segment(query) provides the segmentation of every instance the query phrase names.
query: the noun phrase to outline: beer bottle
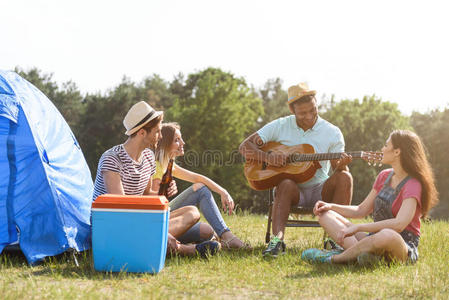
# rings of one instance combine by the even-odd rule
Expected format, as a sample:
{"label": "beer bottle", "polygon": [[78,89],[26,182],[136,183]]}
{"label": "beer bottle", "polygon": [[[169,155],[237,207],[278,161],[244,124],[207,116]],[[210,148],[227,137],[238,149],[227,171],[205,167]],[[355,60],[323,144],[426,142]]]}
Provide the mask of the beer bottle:
{"label": "beer bottle", "polygon": [[173,160],[174,159],[170,159],[168,164],[166,172],[163,175],[160,184],[158,195],[164,195],[167,199],[168,197],[168,189],[169,185],[173,178],[172,176]]}

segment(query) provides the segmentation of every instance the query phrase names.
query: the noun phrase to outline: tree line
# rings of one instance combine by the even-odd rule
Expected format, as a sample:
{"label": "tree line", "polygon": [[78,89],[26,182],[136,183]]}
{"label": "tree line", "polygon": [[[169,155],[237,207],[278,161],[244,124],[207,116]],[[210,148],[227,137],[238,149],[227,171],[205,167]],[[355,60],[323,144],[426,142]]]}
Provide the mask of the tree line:
{"label": "tree line", "polygon": [[[155,74],[135,83],[125,76],[117,86],[103,93],[83,94],[73,81],[58,85],[53,79],[51,74],[46,74],[35,68],[28,70],[16,68],[16,72],[39,88],[57,107],[68,123],[80,144],[94,180],[99,158],[104,151],[117,144],[124,142],[126,138],[122,121],[129,108],[140,100],[146,101],[156,109],[164,111],[164,122],[175,121],[179,123],[186,145],[186,155],[178,163],[210,177],[228,190],[240,208],[254,212],[267,212],[267,192],[254,191],[250,189],[243,175],[243,159],[238,153],[238,146],[245,137],[270,121],[291,114],[286,104],[287,93],[282,87],[283,82],[279,78],[267,80],[263,87],[257,88],[247,83],[243,78],[217,68],[208,68],[188,75],[178,74],[170,82]],[[383,100],[373,95],[357,99],[344,99],[337,102],[334,97],[318,99],[320,116],[338,126],[344,134],[347,151],[370,150],[380,150],[389,134],[393,129],[411,129],[421,136],[427,149],[429,158],[434,170],[441,203],[430,213],[434,217],[449,217],[449,158],[445,153],[449,147],[449,107],[424,113],[413,112],[411,116],[405,116],[399,110],[397,104]],[[364,161],[354,160],[350,167],[354,180],[354,204],[360,203],[370,190],[377,173],[386,166],[378,167],[370,166]],[[182,190],[188,184],[178,181],[178,185]]]}

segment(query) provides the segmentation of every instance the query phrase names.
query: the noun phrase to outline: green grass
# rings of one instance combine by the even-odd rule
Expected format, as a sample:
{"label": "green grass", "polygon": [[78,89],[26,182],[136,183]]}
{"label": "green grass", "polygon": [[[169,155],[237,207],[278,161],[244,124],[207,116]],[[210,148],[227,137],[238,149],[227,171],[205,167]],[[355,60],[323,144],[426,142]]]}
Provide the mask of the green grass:
{"label": "green grass", "polygon": [[372,298],[424,298],[445,299],[449,298],[449,224],[441,221],[423,224],[423,233],[419,247],[420,259],[416,265],[384,264],[373,267],[360,267],[356,265],[311,265],[300,260],[300,251],[312,247],[321,247],[323,233],[322,229],[288,228],[286,234],[288,253],[275,260],[263,260],[260,252],[266,247],[264,242],[266,219],[263,215],[245,215],[226,217],[226,221],[233,231],[256,247],[253,251],[244,251],[222,252],[218,255],[207,260],[176,257],[168,259],[164,268],[158,275],[123,273],[110,273],[96,272],[93,268],[91,252],[81,254],[78,258],[81,267],[76,267],[70,255],[50,259],[40,266],[30,267],[22,257],[7,255],[0,256],[0,299],[129,299],[142,298],[151,299],[158,298],[251,299],[306,298],[346,298],[351,299]]}

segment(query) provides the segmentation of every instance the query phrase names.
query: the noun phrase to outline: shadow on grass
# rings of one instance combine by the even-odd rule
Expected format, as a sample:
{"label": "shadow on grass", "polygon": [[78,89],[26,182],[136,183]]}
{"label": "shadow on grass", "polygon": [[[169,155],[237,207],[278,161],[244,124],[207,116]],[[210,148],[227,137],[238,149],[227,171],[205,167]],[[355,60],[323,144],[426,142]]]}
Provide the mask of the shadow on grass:
{"label": "shadow on grass", "polygon": [[26,258],[20,249],[19,250],[13,249],[15,250],[4,250],[0,255],[0,265],[1,263],[3,269],[22,267],[24,265],[28,265]]}
{"label": "shadow on grass", "polygon": [[294,274],[291,274],[285,277],[287,279],[292,279],[313,278],[332,277],[339,274],[344,273],[359,274],[363,274],[371,272],[378,267],[374,266],[368,267],[363,267],[355,264],[343,265],[337,265],[322,264],[318,265],[311,265],[312,270],[308,271],[298,272]]}
{"label": "shadow on grass", "polygon": [[[76,255],[79,265],[77,267],[72,253],[67,252],[56,256],[48,257],[37,265],[33,266],[29,266],[25,258],[21,252],[13,252],[3,253],[0,257],[1,267],[3,270],[8,269],[18,269],[25,270],[29,273],[35,276],[40,276],[72,278],[82,278],[92,280],[126,280],[132,278],[138,278],[151,276],[151,273],[127,273],[125,269],[121,272],[108,272],[96,271],[93,264],[92,251],[88,250]],[[290,248],[287,253],[293,259],[298,258],[300,265],[297,272],[289,275],[284,278],[289,279],[293,279],[325,277],[331,277],[343,272],[360,273],[372,272],[373,268],[369,269],[356,265],[313,265],[300,261],[299,256],[301,249]],[[262,258],[261,254],[266,246],[259,246],[249,250],[222,250],[217,257],[210,257],[211,263],[215,263],[211,260],[230,260],[239,265],[239,261],[254,258]],[[209,261],[198,257],[183,257],[174,255],[166,258],[165,267],[171,268],[187,264],[194,264],[200,261],[206,262]],[[273,260],[264,260],[269,262]]]}
{"label": "shadow on grass", "polygon": [[[76,265],[73,253],[67,252],[51,257],[47,257],[42,261],[34,265],[29,265],[23,253],[20,251],[9,251],[5,252],[0,255],[0,262],[2,270],[15,269],[25,270],[30,274],[36,276],[43,276],[71,278],[82,278],[92,280],[126,280],[130,278],[137,278],[151,276],[157,274],[145,273],[138,273],[126,272],[126,268],[119,272],[96,271],[94,268],[92,251],[88,250],[77,254],[75,256],[79,266]],[[181,265],[193,263],[200,261],[206,262],[209,260],[197,257],[183,257],[175,255],[166,257],[165,267],[175,267]],[[260,254],[259,250],[222,250],[219,255],[229,258],[233,260],[242,259]],[[220,257],[209,257],[210,260],[216,259],[220,259]]]}
{"label": "shadow on grass", "polygon": [[287,279],[316,278],[327,277],[331,277],[337,275],[341,273],[359,274],[369,274],[374,272],[378,270],[391,270],[398,267],[409,266],[413,265],[404,264],[398,261],[389,261],[382,260],[382,261],[370,263],[362,265],[355,262],[351,263],[343,264],[329,264],[325,263],[321,264],[310,264],[301,260],[301,268],[304,272],[299,272],[286,276]]}
{"label": "shadow on grass", "polygon": [[[131,276],[134,278],[145,276],[150,273],[126,273],[125,271],[119,272],[100,272],[95,270],[93,264],[92,253],[91,249],[83,252],[73,255],[73,253],[67,252],[51,257],[47,257],[43,260],[33,265],[28,264],[27,260],[21,251],[4,251],[0,256],[0,262],[2,270],[15,269],[20,269],[26,271],[35,276],[53,276],[69,278],[82,278],[94,280],[114,279],[115,280],[127,279]],[[75,261],[75,256],[79,266]]]}

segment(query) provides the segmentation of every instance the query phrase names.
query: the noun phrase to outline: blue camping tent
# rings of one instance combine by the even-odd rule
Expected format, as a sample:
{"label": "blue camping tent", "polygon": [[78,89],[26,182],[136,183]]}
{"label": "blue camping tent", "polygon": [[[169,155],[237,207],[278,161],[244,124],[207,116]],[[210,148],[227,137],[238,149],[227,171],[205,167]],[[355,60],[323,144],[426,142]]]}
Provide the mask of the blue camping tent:
{"label": "blue camping tent", "polygon": [[59,254],[70,249],[81,251],[90,248],[90,211],[93,186],[91,175],[78,143],[65,120],[48,98],[34,86],[12,71],[0,71],[0,252],[8,245],[18,240],[21,249],[30,264],[46,257]]}

